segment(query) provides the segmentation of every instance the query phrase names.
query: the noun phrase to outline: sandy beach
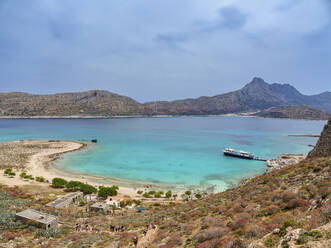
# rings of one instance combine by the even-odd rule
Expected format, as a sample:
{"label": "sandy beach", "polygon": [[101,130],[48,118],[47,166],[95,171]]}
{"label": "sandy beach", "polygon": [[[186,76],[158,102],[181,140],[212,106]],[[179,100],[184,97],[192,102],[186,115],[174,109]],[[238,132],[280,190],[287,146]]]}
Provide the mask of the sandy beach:
{"label": "sandy beach", "polygon": [[[56,160],[61,159],[61,155],[65,153],[78,151],[82,149],[86,149],[94,145],[75,141],[57,140],[22,140],[20,141],[16,141],[0,143],[0,183],[10,186],[22,186],[31,185],[48,187],[50,183],[43,183],[33,180],[23,179],[18,175],[23,171],[34,177],[41,176],[50,182],[56,177],[60,177],[66,179],[67,181],[74,180],[88,183],[97,187],[101,185],[109,186],[116,185],[120,186],[119,193],[122,195],[127,195],[133,197],[137,197],[137,190],[144,190],[156,189],[165,190],[172,190],[177,189],[176,191],[179,192],[185,191],[185,188],[178,190],[178,187],[170,185],[161,185],[127,180],[115,178],[96,176],[72,172],[57,168],[54,164]],[[13,168],[13,170],[17,175],[13,177],[10,177],[4,174],[5,168]]]}

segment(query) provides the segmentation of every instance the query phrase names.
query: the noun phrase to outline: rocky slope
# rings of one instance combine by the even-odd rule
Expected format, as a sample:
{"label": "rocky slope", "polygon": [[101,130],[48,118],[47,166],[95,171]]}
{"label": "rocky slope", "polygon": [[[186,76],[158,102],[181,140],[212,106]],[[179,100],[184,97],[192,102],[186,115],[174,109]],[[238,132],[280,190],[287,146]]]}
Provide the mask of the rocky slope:
{"label": "rocky slope", "polygon": [[293,105],[308,105],[325,111],[331,114],[331,92],[326,92],[318,95],[308,96],[302,94],[292,86],[287,84],[268,84],[262,79],[258,78],[254,78],[251,82],[241,89],[236,91],[210,97],[203,96],[196,99],[187,99],[168,102],[164,101],[151,102],[142,104],[128,97],[105,91],[94,90],[86,92],[56,94],[50,95],[35,95],[24,93],[0,93],[0,116],[107,116],[146,115],[204,115],[234,113],[257,111],[263,110],[273,107],[277,107]]}
{"label": "rocky slope", "polygon": [[5,116],[76,116],[74,115],[83,116],[100,116],[123,115],[131,115],[140,113],[141,105],[136,101],[128,97],[105,91],[92,90],[92,91],[73,93],[68,93],[48,95],[35,95],[24,93],[4,93],[0,94],[0,115]]}
{"label": "rocky slope", "polygon": [[331,117],[328,121],[328,123],[324,128],[321,134],[321,136],[317,143],[315,147],[308,155],[308,157],[324,157],[331,156]]}
{"label": "rocky slope", "polygon": [[317,109],[313,107],[304,105],[293,105],[295,106],[275,107],[269,108],[265,110],[263,110],[252,115],[261,117],[270,118],[280,118],[299,119],[320,120],[326,120],[328,119],[330,115],[328,115],[325,111]]}

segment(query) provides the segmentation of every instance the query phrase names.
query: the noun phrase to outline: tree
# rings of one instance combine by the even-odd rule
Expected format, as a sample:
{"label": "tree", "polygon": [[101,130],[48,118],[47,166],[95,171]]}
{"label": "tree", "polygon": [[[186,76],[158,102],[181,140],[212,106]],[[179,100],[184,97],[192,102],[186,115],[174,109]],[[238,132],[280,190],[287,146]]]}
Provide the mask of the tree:
{"label": "tree", "polygon": [[67,183],[68,183],[65,179],[61,178],[54,178],[52,181],[52,186],[55,188],[64,188]]}
{"label": "tree", "polygon": [[198,199],[199,199],[203,196],[202,195],[198,193],[194,196]]}
{"label": "tree", "polygon": [[165,196],[168,198],[170,198],[172,195],[172,191],[167,191]]}
{"label": "tree", "polygon": [[189,191],[187,191],[184,193],[189,196],[193,193],[192,192],[188,190]]}
{"label": "tree", "polygon": [[70,190],[80,190],[80,187],[85,183],[83,183],[79,181],[70,181],[66,184],[66,188]]}
{"label": "tree", "polygon": [[96,193],[98,192],[97,188],[94,187],[94,186],[87,184],[82,183],[79,188],[81,192],[83,192],[84,195],[89,194]]}
{"label": "tree", "polygon": [[125,201],[121,201],[120,203],[120,207],[123,208],[126,206]]}
{"label": "tree", "polygon": [[99,188],[98,196],[103,198],[107,198],[109,196],[116,196],[117,194],[118,186],[107,187],[101,186]]}

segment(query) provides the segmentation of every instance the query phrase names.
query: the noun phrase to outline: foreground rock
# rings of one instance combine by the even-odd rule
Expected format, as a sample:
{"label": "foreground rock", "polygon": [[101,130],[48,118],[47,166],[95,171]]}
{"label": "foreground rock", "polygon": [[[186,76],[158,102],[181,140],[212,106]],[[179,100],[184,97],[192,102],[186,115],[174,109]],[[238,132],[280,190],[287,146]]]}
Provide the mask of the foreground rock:
{"label": "foreground rock", "polygon": [[292,164],[296,164],[300,162],[306,158],[306,155],[302,154],[283,154],[281,155],[275,159],[267,160],[268,171],[276,169],[280,169]]}
{"label": "foreground rock", "polygon": [[331,156],[331,118],[330,118],[327,124],[324,128],[321,134],[321,136],[317,143],[315,147],[308,155],[308,157],[324,157]]}

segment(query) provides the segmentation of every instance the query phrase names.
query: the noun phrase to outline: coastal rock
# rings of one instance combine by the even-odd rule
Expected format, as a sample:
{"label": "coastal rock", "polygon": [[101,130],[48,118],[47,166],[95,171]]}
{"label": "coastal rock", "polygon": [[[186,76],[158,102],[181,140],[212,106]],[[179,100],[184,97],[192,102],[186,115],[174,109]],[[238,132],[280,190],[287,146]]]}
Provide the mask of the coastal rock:
{"label": "coastal rock", "polygon": [[303,154],[283,154],[281,155],[275,159],[267,160],[268,171],[272,171],[271,170],[284,168],[284,167],[289,165],[298,163],[306,158],[307,157]]}
{"label": "coastal rock", "polygon": [[321,134],[321,136],[317,143],[315,147],[308,155],[308,157],[324,157],[331,156],[331,118],[330,118],[324,128]]}

